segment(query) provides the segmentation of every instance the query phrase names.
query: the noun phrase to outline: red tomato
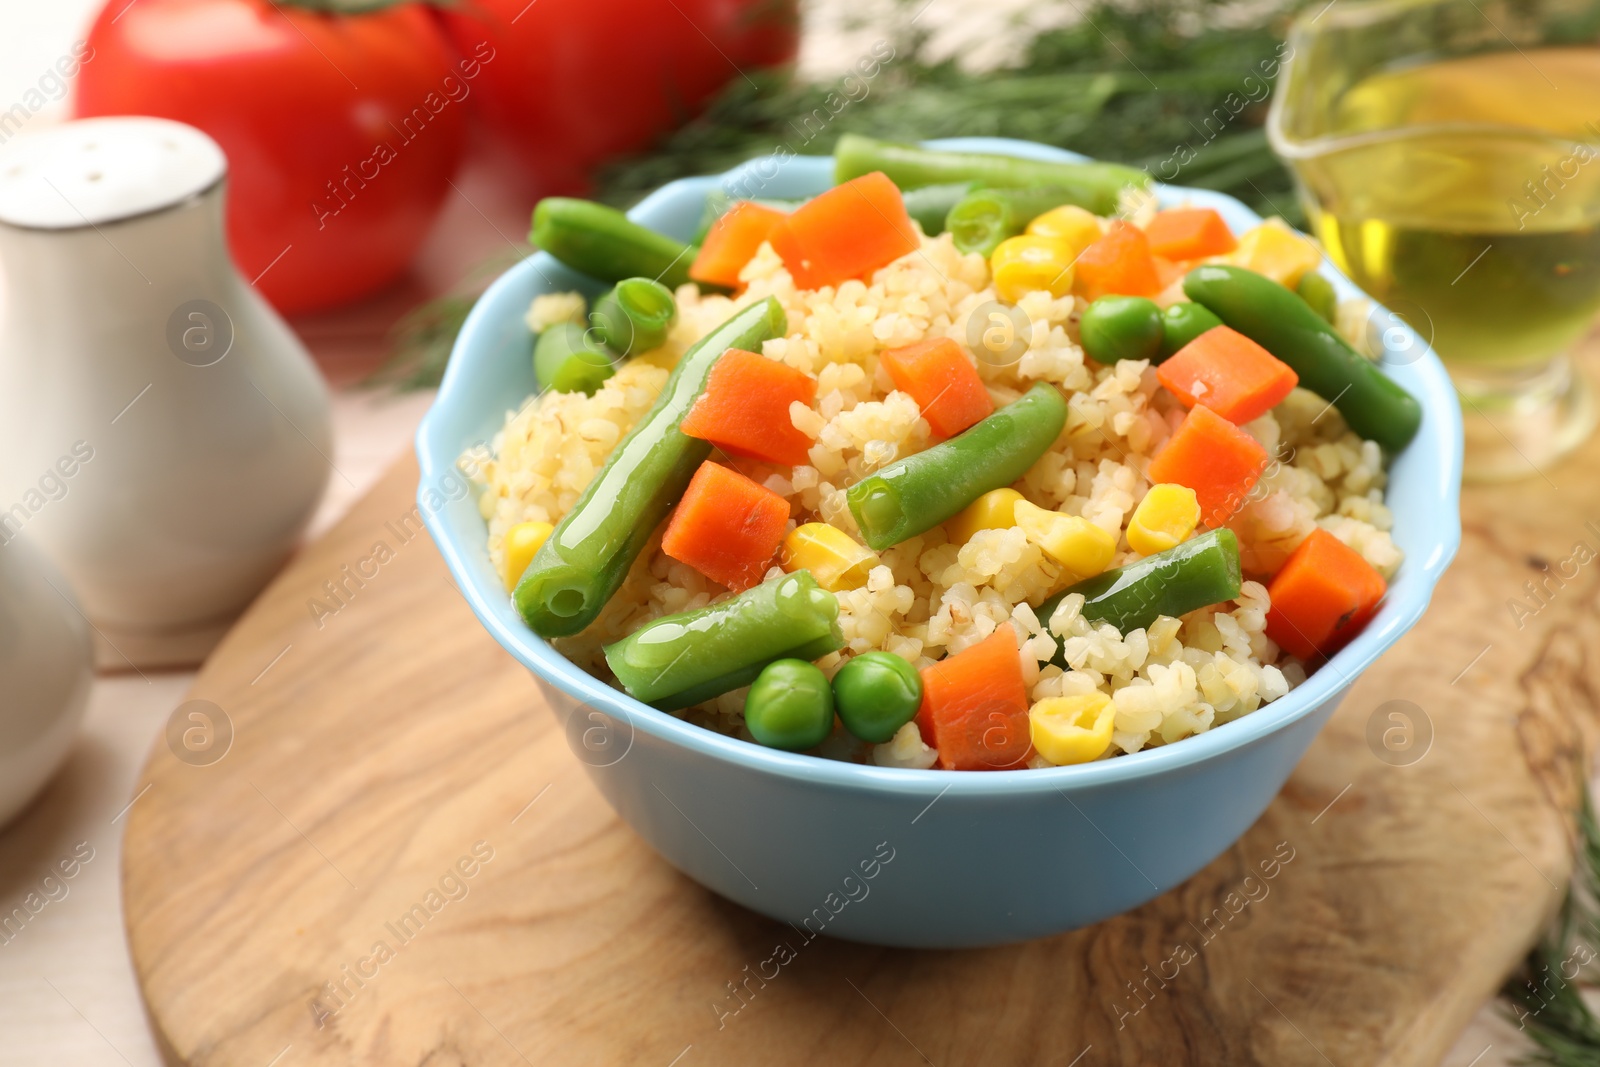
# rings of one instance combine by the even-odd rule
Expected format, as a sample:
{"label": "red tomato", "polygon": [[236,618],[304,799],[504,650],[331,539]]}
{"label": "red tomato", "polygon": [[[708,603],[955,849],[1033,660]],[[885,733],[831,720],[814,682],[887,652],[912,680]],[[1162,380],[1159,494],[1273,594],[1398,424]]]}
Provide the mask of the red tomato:
{"label": "red tomato", "polygon": [[700,108],[724,85],[744,72],[792,60],[798,43],[797,0],[467,0],[437,11],[463,55],[490,41],[500,57],[485,66],[474,93],[481,112],[527,168],[530,187],[540,193],[584,191],[594,166],[612,157],[644,149]]}
{"label": "red tomato", "polygon": [[331,16],[260,0],[141,0],[111,3],[102,11],[87,37],[94,56],[79,73],[74,111],[80,116],[135,114],[172,118],[203,129],[219,143],[230,161],[226,226],[237,266],[283,312],[299,312],[335,306],[375,291],[404,271],[437,214],[463,150],[467,95],[489,49],[458,59],[426,9],[410,3],[361,14]]}

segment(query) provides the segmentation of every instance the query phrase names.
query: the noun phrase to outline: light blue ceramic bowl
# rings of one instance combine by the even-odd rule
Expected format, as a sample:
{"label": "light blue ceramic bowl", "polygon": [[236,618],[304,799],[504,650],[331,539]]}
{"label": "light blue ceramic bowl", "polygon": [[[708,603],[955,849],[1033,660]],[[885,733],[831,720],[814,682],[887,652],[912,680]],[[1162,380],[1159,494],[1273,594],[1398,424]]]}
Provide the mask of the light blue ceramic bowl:
{"label": "light blue ceramic bowl", "polygon": [[[1301,687],[1251,715],[1182,742],[1088,765],[1045,770],[975,773],[883,769],[784,753],[706,731],[650,708],[600,682],[559,655],[521,623],[487,557],[484,521],[453,468],[464,447],[489,439],[534,387],[524,311],[540,292],[594,287],[541,252],[501,276],[474,307],[461,333],[440,393],[418,432],[421,505],[428,527],[466,599],[495,640],[532,671],[594,782],[621,816],[675,867],[722,896],[806,931],[879,944],[919,947],[979,946],[1050,935],[1123,912],[1176,886],[1229,847],[1264,811],[1353,680],[1417,621],[1458,545],[1462,434],[1456,397],[1441,362],[1402,326],[1389,330],[1393,376],[1421,400],[1425,415],[1419,436],[1393,464],[1388,494],[1405,563],[1379,613],[1365,631]],[[722,176],[678,180],[653,193],[630,213],[639,222],[685,239],[694,233],[706,194],[721,183],[743,195],[804,198],[831,185],[831,159],[754,160]],[[1261,220],[1229,196],[1172,187],[1161,197],[1215,207],[1238,233]],[[934,144],[1045,159],[1079,159],[1056,148],[982,137]],[[1351,282],[1329,270],[1342,295],[1355,295]]]}

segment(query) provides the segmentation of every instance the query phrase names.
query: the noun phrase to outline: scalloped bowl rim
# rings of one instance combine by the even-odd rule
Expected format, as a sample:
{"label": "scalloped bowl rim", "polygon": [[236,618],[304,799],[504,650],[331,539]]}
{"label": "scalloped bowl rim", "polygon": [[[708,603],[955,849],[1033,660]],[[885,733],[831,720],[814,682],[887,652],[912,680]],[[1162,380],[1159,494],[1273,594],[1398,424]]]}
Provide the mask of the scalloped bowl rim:
{"label": "scalloped bowl rim", "polygon": [[[1052,768],[982,772],[885,768],[781,751],[711,731],[650,707],[600,681],[565,658],[521,623],[502,587],[481,559],[484,546],[458,544],[434,507],[418,508],[456,583],[477,617],[501,646],[541,678],[589,706],[710,759],[730,761],[747,769],[844,789],[905,795],[950,794],[994,797],[1096,787],[1174,772],[1262,740],[1335,698],[1423,615],[1437,582],[1454,557],[1460,542],[1459,503],[1462,445],[1461,414],[1452,384],[1438,356],[1428,349],[1408,367],[1425,414],[1422,430],[1407,449],[1424,449],[1437,456],[1439,468],[1427,483],[1441,532],[1426,552],[1409,554],[1381,609],[1363,632],[1300,685],[1281,698],[1235,720],[1176,742],[1087,764]],[[418,429],[416,443],[420,466],[419,505],[433,478],[452,470],[463,443],[445,440],[443,411],[460,395],[465,378],[476,371],[469,354],[489,330],[487,310],[495,293],[517,275],[554,264],[542,251],[515,264],[478,299],[460,332],[437,396]],[[1002,153],[1038,159],[1082,160],[1084,156],[1048,146],[1002,138],[954,138],[924,142],[931,146]],[[1156,184],[1163,203],[1183,201],[1260,218],[1236,199],[1217,192]],[[666,184],[636,205],[629,215],[645,214],[682,184],[706,180],[689,178]],[[728,184],[775,158],[763,157],[710,177]],[[1323,269],[1343,297],[1365,295],[1324,260]]]}

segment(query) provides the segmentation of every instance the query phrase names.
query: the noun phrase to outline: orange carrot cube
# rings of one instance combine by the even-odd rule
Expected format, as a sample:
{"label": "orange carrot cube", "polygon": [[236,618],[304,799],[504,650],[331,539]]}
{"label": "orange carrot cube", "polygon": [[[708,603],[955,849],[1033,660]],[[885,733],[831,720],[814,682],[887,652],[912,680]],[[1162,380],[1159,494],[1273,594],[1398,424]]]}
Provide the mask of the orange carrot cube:
{"label": "orange carrot cube", "polygon": [[1015,629],[1005,622],[989,637],[922,670],[924,696],[916,720],[924,742],[938,751],[939,767],[949,770],[997,770],[1021,768],[1033,753],[1028,715],[1029,705]]}
{"label": "orange carrot cube", "polygon": [[1202,511],[1202,521],[1211,528],[1221,527],[1245,503],[1249,493],[1270,463],[1267,451],[1246,432],[1201,404],[1193,408],[1164,447],[1150,462],[1146,476],[1152,484],[1175,483],[1194,490]]}
{"label": "orange carrot cube", "polygon": [[1159,212],[1144,229],[1153,255],[1177,261],[1191,260],[1228,253],[1236,248],[1238,243],[1220,214],[1209,208],[1176,209]]}
{"label": "orange carrot cube", "polygon": [[882,172],[873,172],[838,185],[807,202],[773,227],[767,238],[783,260],[798,287],[806,290],[836,285],[848,279],[864,277],[920,247],[920,238],[908,215],[899,188]]}
{"label": "orange carrot cube", "polygon": [[1158,380],[1188,407],[1201,403],[1230,421],[1240,425],[1262,416],[1287,397],[1299,381],[1296,372],[1253,340],[1224,325],[1212,328],[1190,342],[1157,368]]}
{"label": "orange carrot cube", "polygon": [[737,593],[760,583],[781,542],[790,513],[788,501],[749,478],[715,462],[702,462],[674,511],[663,536],[662,549],[669,556],[698,570],[701,574]]}
{"label": "orange carrot cube", "polygon": [[684,434],[711,442],[729,454],[791,465],[806,464],[812,440],[792,424],[790,405],[797,401],[809,407],[815,400],[817,385],[813,377],[763,355],[731,348],[712,366],[705,390],[679,426]]}
{"label": "orange carrot cube", "polygon": [[1303,660],[1334,653],[1364,627],[1386,593],[1386,581],[1359,553],[1325,529],[1317,528],[1298,546],[1268,586],[1271,603],[1266,625],[1266,634],[1287,651]]}
{"label": "orange carrot cube", "polygon": [[710,227],[688,274],[695,281],[735,288],[740,285],[739,276],[741,270],[755,254],[775,226],[787,217],[785,213],[750,201],[738,201]]}
{"label": "orange carrot cube", "polygon": [[1090,301],[1109,295],[1153,296],[1161,290],[1160,278],[1144,231],[1124,221],[1118,221],[1098,240],[1089,246],[1079,257],[1075,265],[1073,292]]}
{"label": "orange carrot cube", "polygon": [[956,341],[947,337],[939,337],[884,351],[880,357],[896,388],[911,396],[936,435],[945,438],[955,436],[992,413],[994,405],[973,364]]}

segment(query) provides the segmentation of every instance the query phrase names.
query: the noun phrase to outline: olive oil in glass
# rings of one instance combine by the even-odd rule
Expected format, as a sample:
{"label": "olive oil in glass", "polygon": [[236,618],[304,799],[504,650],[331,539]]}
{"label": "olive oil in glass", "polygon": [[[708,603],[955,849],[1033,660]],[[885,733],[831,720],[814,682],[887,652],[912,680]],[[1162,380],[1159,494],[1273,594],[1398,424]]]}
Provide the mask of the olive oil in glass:
{"label": "olive oil in glass", "polygon": [[[1283,97],[1275,105],[1274,142],[1295,171],[1312,228],[1337,266],[1432,345],[1452,370],[1468,425],[1468,476],[1490,479],[1531,475],[1582,441],[1595,426],[1595,407],[1566,355],[1600,315],[1600,47],[1584,42],[1539,43],[1539,24],[1521,26],[1527,45],[1508,44],[1471,5],[1459,5],[1434,33],[1416,33],[1415,19],[1438,5],[1394,4],[1397,19],[1413,21],[1381,45],[1371,34],[1299,29]],[[1463,54],[1449,55],[1449,30],[1469,29],[1476,18],[1488,33],[1464,34]],[[1319,110],[1313,121],[1288,113],[1297,104]],[[1321,64],[1318,85],[1292,82],[1317,73],[1304,68]]]}

